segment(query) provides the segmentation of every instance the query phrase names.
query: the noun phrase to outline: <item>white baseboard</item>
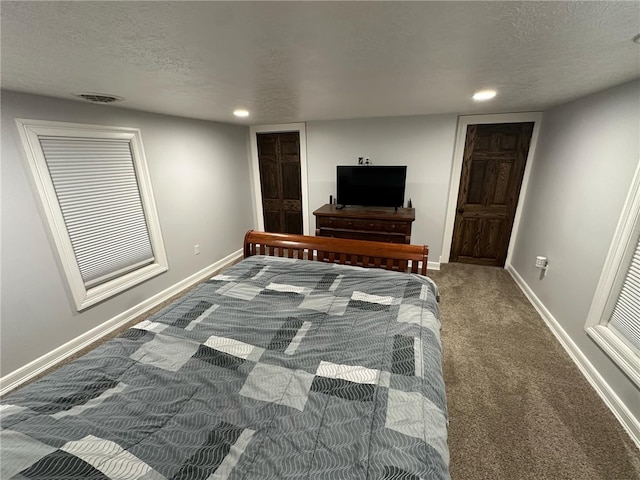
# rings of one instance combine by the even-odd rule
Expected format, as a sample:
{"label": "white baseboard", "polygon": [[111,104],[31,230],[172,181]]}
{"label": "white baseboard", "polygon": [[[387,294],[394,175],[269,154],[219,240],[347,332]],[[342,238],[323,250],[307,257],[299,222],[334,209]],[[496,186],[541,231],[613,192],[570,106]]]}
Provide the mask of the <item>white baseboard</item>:
{"label": "white baseboard", "polygon": [[517,271],[510,265],[506,265],[506,269],[540,315],[547,325],[582,373],[615,416],[640,450],[640,421],[633,415],[587,358],[536,295]]}
{"label": "white baseboard", "polygon": [[232,264],[241,258],[243,251],[240,249],[214,263],[120,314],[22,367],[0,378],[0,396],[5,394],[72,355],[151,309],[188,287],[196,283],[202,279]]}
{"label": "white baseboard", "polygon": [[[427,276],[429,271],[439,271],[440,269],[440,262],[427,261]],[[422,267],[423,263],[422,261],[418,261],[418,270],[420,271]]]}

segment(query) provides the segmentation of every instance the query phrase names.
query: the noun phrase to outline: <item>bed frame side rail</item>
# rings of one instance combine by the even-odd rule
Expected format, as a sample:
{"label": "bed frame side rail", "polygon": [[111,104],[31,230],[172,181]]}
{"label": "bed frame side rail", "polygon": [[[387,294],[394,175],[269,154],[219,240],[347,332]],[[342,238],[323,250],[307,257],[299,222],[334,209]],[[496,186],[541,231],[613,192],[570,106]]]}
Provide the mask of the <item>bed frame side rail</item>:
{"label": "bed frame side rail", "polygon": [[407,271],[427,275],[428,245],[413,245],[311,236],[261,232],[250,230],[245,234],[244,243],[244,258],[254,255],[263,255],[303,259],[373,268],[380,268],[397,271]]}

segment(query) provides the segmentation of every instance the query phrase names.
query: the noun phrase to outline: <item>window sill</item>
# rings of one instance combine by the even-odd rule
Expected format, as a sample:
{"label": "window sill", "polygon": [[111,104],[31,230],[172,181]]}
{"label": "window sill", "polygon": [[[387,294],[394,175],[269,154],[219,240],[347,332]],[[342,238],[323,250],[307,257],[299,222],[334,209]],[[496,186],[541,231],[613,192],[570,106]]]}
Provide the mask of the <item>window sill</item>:
{"label": "window sill", "polygon": [[139,269],[100,285],[89,289],[82,288],[78,288],[73,294],[78,312],[87,308],[105,300],[121,292],[137,285],[169,270],[166,264],[155,263]]}
{"label": "window sill", "polygon": [[640,387],[640,358],[637,353],[616,335],[611,329],[604,325],[596,325],[585,329],[587,333],[605,352],[638,387]]}

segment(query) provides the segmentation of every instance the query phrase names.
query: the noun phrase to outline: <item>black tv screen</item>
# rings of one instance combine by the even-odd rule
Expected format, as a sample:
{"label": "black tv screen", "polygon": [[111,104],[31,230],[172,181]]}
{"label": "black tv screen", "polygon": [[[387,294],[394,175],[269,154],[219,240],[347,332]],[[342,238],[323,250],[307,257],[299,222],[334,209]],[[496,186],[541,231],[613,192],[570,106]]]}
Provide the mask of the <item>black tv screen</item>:
{"label": "black tv screen", "polygon": [[389,207],[402,207],[404,203],[406,176],[407,166],[337,166],[337,204],[342,205],[374,206]]}

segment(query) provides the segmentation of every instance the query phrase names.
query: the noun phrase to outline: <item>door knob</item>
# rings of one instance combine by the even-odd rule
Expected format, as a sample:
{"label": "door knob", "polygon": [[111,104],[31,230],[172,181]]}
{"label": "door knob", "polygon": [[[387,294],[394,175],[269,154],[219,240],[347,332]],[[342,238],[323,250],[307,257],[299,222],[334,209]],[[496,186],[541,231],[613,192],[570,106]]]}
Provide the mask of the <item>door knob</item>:
{"label": "door knob", "polygon": [[460,214],[464,213],[464,208],[459,208],[458,207],[457,212]]}

